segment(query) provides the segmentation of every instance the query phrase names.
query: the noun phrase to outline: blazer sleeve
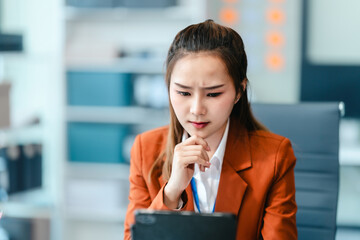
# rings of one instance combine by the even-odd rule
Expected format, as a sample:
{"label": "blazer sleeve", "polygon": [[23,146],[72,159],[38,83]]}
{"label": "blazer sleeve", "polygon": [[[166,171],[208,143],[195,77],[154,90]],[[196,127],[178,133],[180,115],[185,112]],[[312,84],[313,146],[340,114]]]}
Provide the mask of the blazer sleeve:
{"label": "blazer sleeve", "polygon": [[296,159],[290,142],[286,137],[281,143],[277,152],[275,161],[274,180],[269,192],[266,203],[262,229],[261,228],[261,233],[264,240],[271,240],[275,239],[290,240],[297,239],[296,215],[297,207],[295,199],[295,189],[294,170]]}
{"label": "blazer sleeve", "polygon": [[[143,153],[141,135],[138,135],[135,140],[134,144],[131,150],[130,171],[129,181],[130,183],[129,199],[129,203],[125,219],[124,226],[124,239],[131,239],[131,235],[130,228],[134,221],[134,211],[137,209],[171,210],[164,204],[163,194],[166,183],[162,186],[160,190],[157,194],[154,199],[151,199],[149,188],[150,187],[145,179],[147,179],[148,172],[143,168]],[[153,158],[152,162],[155,160]]]}

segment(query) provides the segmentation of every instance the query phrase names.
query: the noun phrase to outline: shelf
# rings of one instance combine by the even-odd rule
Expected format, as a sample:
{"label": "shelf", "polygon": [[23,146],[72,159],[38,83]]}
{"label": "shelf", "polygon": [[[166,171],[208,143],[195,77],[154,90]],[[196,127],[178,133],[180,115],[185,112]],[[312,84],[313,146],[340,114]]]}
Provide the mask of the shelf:
{"label": "shelf", "polygon": [[159,126],[163,125],[168,124],[169,118],[169,114],[167,109],[165,110],[147,108],[139,107],[94,107],[76,106],[67,107],[67,121],[72,122],[82,122],[105,123],[128,124],[140,124],[144,125],[151,124],[155,124]]}
{"label": "shelf", "polygon": [[53,207],[49,206],[42,206],[29,204],[21,203],[6,202],[4,203],[0,203],[0,207],[3,212],[3,217],[7,217],[26,218],[45,218],[49,219],[53,215],[54,209]]}
{"label": "shelf", "polygon": [[8,145],[29,144],[41,144],[43,141],[43,130],[42,126],[38,125],[35,126],[27,127],[11,128],[0,130],[0,146],[3,145],[8,146]]}
{"label": "shelf", "polygon": [[67,218],[67,219],[71,220],[80,221],[84,221],[105,222],[110,222],[115,223],[113,222],[123,223],[125,219],[126,212],[127,208],[109,210],[105,211],[101,210],[91,209],[85,210],[87,209],[72,208],[68,208],[66,212]]}
{"label": "shelf", "polygon": [[122,58],[111,60],[107,62],[105,61],[101,63],[97,62],[90,62],[85,60],[79,61],[74,61],[68,60],[66,68],[67,71],[75,71],[98,72],[110,72],[121,73],[144,74],[164,74],[165,55],[164,57],[150,58],[130,57]]}
{"label": "shelf", "polygon": [[10,195],[8,201],[0,203],[0,208],[3,212],[3,216],[6,217],[31,218],[50,218],[53,214],[55,209],[53,205],[49,199],[50,199],[48,195],[44,189],[40,189],[33,190],[24,192]]}
{"label": "shelf", "polygon": [[130,167],[128,164],[121,164],[89,163],[83,163],[67,162],[66,173],[68,177],[84,178],[87,179],[91,178],[92,179],[116,179],[121,180],[128,181],[129,177]]}
{"label": "shelf", "polygon": [[192,11],[189,11],[189,7],[185,6],[180,6],[161,8],[150,8],[146,9],[136,8],[126,8],[122,7],[110,8],[80,8],[68,6],[65,9],[65,21],[90,21],[94,22],[115,21],[126,21],[130,22],[135,21],[137,22],[142,21],[160,22],[177,21],[188,21],[195,17]]}

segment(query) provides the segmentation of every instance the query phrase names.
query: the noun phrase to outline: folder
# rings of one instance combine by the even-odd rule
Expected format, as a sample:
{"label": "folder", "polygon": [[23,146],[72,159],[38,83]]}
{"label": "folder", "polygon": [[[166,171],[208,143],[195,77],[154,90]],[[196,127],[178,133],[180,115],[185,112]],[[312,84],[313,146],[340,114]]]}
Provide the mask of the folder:
{"label": "folder", "polygon": [[21,157],[22,153],[19,146],[9,146],[5,148],[4,148],[2,152],[3,157],[5,158],[7,170],[8,171],[9,181],[8,180],[9,185],[7,190],[8,194],[16,193],[17,192],[22,191],[24,190],[23,181],[23,173],[22,175],[21,170],[24,166],[23,165],[23,161],[21,160],[22,156]]}
{"label": "folder", "polygon": [[42,162],[41,145],[37,144],[29,144],[25,145],[19,146],[22,152],[21,157],[22,155],[22,160],[21,158],[23,168],[19,170],[21,171],[23,176],[22,183],[22,190],[28,190],[36,188],[41,187],[42,181]]}

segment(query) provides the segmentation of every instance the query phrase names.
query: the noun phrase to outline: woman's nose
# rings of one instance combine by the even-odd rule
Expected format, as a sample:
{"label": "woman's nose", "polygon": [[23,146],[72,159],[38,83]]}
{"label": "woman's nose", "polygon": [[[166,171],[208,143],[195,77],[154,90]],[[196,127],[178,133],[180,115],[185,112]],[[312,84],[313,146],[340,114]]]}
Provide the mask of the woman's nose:
{"label": "woman's nose", "polygon": [[193,115],[204,115],[206,113],[206,109],[205,105],[203,101],[204,100],[199,97],[195,97],[192,99],[190,111]]}

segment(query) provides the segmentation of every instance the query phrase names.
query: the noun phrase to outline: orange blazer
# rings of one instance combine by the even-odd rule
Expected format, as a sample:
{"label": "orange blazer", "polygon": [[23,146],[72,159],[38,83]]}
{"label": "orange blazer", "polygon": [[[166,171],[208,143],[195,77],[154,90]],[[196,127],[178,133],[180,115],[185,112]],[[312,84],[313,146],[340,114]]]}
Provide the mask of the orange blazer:
{"label": "orange blazer", "polygon": [[[263,239],[268,240],[272,239],[276,240],[297,239],[296,216],[297,206],[295,200],[294,168],[296,160],[289,139],[266,131],[259,131],[249,132],[243,129],[239,130],[235,123],[231,121],[219,185],[215,208],[215,212],[228,212],[236,214],[238,222],[237,229],[237,239],[246,240]],[[130,176],[130,188],[129,201],[125,222],[124,239],[131,239],[130,227],[134,222],[134,210],[144,208],[156,210],[171,210],[164,205],[163,192],[166,183],[160,175],[158,180],[149,182],[148,175],[154,161],[165,146],[167,138],[168,127],[163,127],[138,135],[131,151]],[[194,211],[193,198],[190,184],[185,191],[187,200],[182,210],[187,211]]]}

